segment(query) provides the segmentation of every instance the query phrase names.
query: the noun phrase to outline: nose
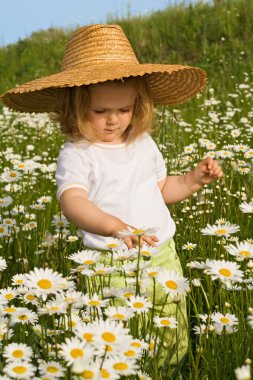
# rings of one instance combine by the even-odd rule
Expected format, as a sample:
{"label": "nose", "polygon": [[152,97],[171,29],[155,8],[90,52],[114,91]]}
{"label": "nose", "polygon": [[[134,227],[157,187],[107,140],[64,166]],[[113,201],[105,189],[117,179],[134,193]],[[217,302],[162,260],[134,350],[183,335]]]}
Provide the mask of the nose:
{"label": "nose", "polygon": [[107,119],[106,121],[107,125],[117,125],[118,121],[118,116],[116,112],[111,112],[109,113],[108,114]]}

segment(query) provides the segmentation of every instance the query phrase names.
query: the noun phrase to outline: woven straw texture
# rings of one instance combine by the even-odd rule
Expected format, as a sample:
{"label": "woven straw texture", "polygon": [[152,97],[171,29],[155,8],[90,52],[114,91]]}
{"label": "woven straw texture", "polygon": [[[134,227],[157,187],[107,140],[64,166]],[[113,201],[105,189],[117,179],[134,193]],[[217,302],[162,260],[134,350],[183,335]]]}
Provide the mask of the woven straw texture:
{"label": "woven straw texture", "polygon": [[204,88],[207,80],[205,71],[196,67],[177,65],[153,64],[140,64],[128,40],[120,26],[116,25],[98,25],[100,24],[78,28],[73,34],[68,43],[64,57],[61,72],[25,83],[10,90],[3,94],[0,99],[9,107],[22,112],[55,112],[57,101],[61,88],[93,84],[133,76],[143,76],[148,81],[154,105],[167,105],[181,103],[194,96]]}

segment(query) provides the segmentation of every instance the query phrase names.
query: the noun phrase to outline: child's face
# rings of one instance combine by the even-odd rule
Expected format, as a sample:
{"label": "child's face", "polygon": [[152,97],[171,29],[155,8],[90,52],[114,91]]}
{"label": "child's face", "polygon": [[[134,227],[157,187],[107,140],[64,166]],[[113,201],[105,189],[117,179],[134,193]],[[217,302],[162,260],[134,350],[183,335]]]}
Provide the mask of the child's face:
{"label": "child's face", "polygon": [[87,118],[90,124],[91,129],[90,132],[93,138],[101,142],[116,144],[124,142],[126,139],[126,130],[131,122],[136,96],[136,90],[131,82],[125,83],[109,83],[90,85],[90,105],[87,114]]}

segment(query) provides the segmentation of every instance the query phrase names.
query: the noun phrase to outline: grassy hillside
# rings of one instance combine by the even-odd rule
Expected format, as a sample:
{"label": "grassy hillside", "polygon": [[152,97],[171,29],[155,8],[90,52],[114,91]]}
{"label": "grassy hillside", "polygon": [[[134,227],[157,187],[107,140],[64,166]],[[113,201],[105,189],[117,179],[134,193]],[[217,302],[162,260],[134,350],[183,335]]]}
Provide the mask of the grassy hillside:
{"label": "grassy hillside", "polygon": [[[232,90],[234,75],[240,83],[243,70],[247,71],[252,62],[253,38],[253,25],[252,21],[253,7],[253,2],[246,0],[215,0],[211,2],[198,2],[193,5],[178,5],[169,7],[163,11],[159,11],[144,17],[136,17],[118,20],[112,19],[108,20],[109,23],[117,23],[122,25],[134,48],[140,61],[145,62],[178,63],[200,66],[207,70],[210,85],[218,90],[219,94]],[[34,33],[28,38],[11,45],[0,48],[0,70],[1,74],[0,93],[4,92],[11,87],[29,80],[57,72],[60,67],[66,43],[71,30],[51,29]]]}

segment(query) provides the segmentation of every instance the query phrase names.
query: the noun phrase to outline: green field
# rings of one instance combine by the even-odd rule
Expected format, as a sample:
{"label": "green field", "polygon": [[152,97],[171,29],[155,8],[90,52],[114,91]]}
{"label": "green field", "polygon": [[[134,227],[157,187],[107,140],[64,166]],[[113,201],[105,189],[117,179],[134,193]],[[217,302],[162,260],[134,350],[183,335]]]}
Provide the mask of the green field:
{"label": "green field", "polygon": [[[0,114],[1,141],[0,146],[1,163],[0,230],[0,379],[18,378],[47,379],[168,379],[220,380],[239,379],[249,380],[253,357],[253,218],[253,110],[252,106],[253,86],[252,58],[253,54],[253,2],[244,0],[219,1],[212,3],[199,2],[194,5],[178,5],[145,17],[108,21],[122,24],[141,62],[179,63],[199,66],[207,71],[210,85],[196,98],[176,107],[164,107],[156,110],[154,138],[167,161],[169,175],[186,174],[200,160],[208,155],[220,161],[224,172],[224,177],[186,200],[171,206],[170,211],[177,225],[175,243],[183,267],[184,277],[190,289],[186,296],[189,328],[189,353],[173,367],[166,363],[158,369],[159,355],[165,327],[158,327],[152,320],[152,310],[131,316],[119,325],[104,312],[114,305],[114,299],[106,287],[110,278],[103,266],[103,257],[87,265],[70,260],[69,256],[84,249],[79,231],[62,216],[56,196],[55,171],[59,149],[65,141],[59,132],[59,127],[42,114],[22,114],[3,108]],[[30,38],[0,49],[1,92],[25,81],[56,72],[60,68],[65,42],[71,31],[53,30],[35,33]],[[148,282],[156,283],[141,266],[138,272],[129,270],[123,264],[135,265],[141,253],[140,249],[136,259],[113,257],[110,267],[116,267],[134,291],[137,279],[143,296]],[[108,350],[90,342],[87,336],[96,335],[99,328],[115,336],[123,356],[118,359],[113,357]],[[177,346],[167,343],[168,358],[177,352]],[[246,374],[240,377],[234,371],[244,365]],[[85,353],[88,358],[84,365],[76,359]],[[35,267],[40,269],[34,279],[31,274]],[[11,343],[26,344],[32,349],[16,346]],[[142,339],[134,345],[131,337]],[[41,274],[41,287],[35,284]],[[68,347],[62,346],[66,339],[70,339]],[[141,258],[141,263],[148,263],[148,258]]]}

